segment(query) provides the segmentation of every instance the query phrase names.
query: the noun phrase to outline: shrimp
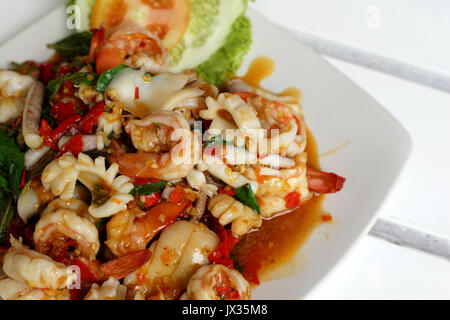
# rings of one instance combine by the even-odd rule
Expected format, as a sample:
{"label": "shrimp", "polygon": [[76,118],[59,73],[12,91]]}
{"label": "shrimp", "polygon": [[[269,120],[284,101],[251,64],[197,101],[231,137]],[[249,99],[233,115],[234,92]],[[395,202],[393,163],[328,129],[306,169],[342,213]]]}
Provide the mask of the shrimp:
{"label": "shrimp", "polygon": [[[130,177],[149,178],[154,178],[162,180],[173,180],[186,177],[201,157],[201,135],[191,131],[188,122],[174,111],[160,111],[151,114],[142,120],[131,120],[126,124],[125,129],[131,136],[132,142],[139,152],[133,153],[112,154],[108,156],[108,161],[119,164],[119,172]],[[169,138],[165,135],[171,134]]]}
{"label": "shrimp", "polygon": [[177,217],[182,213],[187,204],[185,201],[178,203],[173,203],[165,201],[159,204],[154,206],[145,212],[134,206],[132,206],[128,209],[120,212],[111,218],[106,227],[107,233],[107,239],[105,243],[116,256],[120,256],[131,252],[146,248],[151,239],[163,229],[174,222]]}
{"label": "shrimp", "polygon": [[191,278],[187,286],[187,291],[182,295],[181,300],[249,300],[250,298],[250,285],[238,271],[231,269],[219,264],[215,264],[213,265],[206,265],[197,270],[195,274]]}
{"label": "shrimp", "polygon": [[33,288],[25,283],[8,278],[7,278],[0,281],[0,298],[7,300],[70,300],[70,295],[68,289],[61,289],[57,290],[49,289]]}
{"label": "shrimp", "polygon": [[20,116],[24,109],[28,91],[35,81],[31,76],[22,75],[13,71],[4,70],[0,70],[0,123],[9,123]]}
{"label": "shrimp", "polygon": [[301,153],[294,158],[295,163],[294,167],[282,169],[274,169],[266,167],[253,167],[247,166],[243,174],[249,179],[258,182],[258,187],[255,195],[261,208],[261,215],[268,218],[281,211],[288,209],[285,197],[292,192],[297,192],[300,196],[301,201],[307,200],[311,195],[308,185],[307,174],[307,169],[306,165],[307,157],[306,153]]}
{"label": "shrimp", "polygon": [[160,73],[166,70],[169,60],[169,56],[167,50],[158,37],[147,30],[134,28],[121,28],[112,34],[100,49],[96,59],[96,70],[98,74],[118,66],[122,64],[131,66],[133,68],[143,68],[146,72],[153,73]]}
{"label": "shrimp", "polygon": [[94,260],[100,247],[97,227],[89,217],[88,211],[88,207],[83,201],[74,199],[65,201],[58,198],[49,204],[36,225],[33,237],[36,248],[39,252],[50,256],[58,261],[64,262],[67,258],[67,247],[76,247],[72,254],[73,255],[84,257],[91,261]]}
{"label": "shrimp", "polygon": [[100,286],[98,284],[94,283],[88,293],[84,298],[84,300],[125,300],[126,293],[127,289],[124,285],[120,284],[120,282],[112,277],[111,277]]}
{"label": "shrimp", "polygon": [[76,274],[68,267],[61,263],[56,262],[49,257],[33,250],[30,250],[19,241],[11,237],[11,247],[5,256],[4,260],[3,269],[8,278],[22,283],[32,288],[58,290],[63,289],[69,285],[73,284],[76,279]]}
{"label": "shrimp", "polygon": [[231,223],[231,231],[235,237],[239,237],[247,233],[251,228],[259,228],[262,223],[262,218],[252,209],[226,194],[219,194],[211,198],[208,204],[208,209],[213,215],[215,217],[219,219],[219,223],[224,226]]}
{"label": "shrimp", "polygon": [[334,173],[324,172],[307,167],[307,174],[309,185],[309,189],[314,192],[321,193],[335,193],[341,190],[346,179]]}
{"label": "shrimp", "polygon": [[[265,146],[266,150],[260,148],[259,153],[264,154],[279,153],[284,156],[293,157],[305,151],[307,141],[306,132],[306,126],[304,122],[303,115],[296,111],[292,106],[281,103],[275,100],[269,100],[258,95],[246,92],[238,92],[233,94],[240,96],[245,101],[255,108],[262,127],[268,131],[268,136],[262,145],[260,141],[260,145]],[[273,133],[274,129],[279,131]]]}

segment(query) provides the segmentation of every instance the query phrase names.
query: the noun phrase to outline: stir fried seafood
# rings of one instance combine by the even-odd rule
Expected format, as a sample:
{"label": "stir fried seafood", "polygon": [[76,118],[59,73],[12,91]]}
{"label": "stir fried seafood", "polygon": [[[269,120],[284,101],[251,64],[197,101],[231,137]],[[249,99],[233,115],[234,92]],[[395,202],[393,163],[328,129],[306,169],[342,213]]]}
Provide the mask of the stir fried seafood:
{"label": "stir fried seafood", "polygon": [[4,274],[0,282],[0,298],[8,299],[250,299],[250,284],[256,280],[246,278],[233,263],[229,252],[248,232],[257,231],[264,221],[280,214],[288,214],[319,193],[333,193],[342,189],[345,179],[333,173],[327,173],[308,166],[306,149],[307,131],[301,106],[288,99],[252,86],[236,78],[219,88],[205,81],[193,70],[177,73],[167,73],[168,53],[159,38],[147,30],[119,29],[106,37],[104,28],[93,35],[89,56],[59,57],[45,63],[27,62],[14,70],[0,70],[0,121],[5,139],[14,139],[25,156],[17,199],[12,202],[16,210],[5,233],[0,253]]}

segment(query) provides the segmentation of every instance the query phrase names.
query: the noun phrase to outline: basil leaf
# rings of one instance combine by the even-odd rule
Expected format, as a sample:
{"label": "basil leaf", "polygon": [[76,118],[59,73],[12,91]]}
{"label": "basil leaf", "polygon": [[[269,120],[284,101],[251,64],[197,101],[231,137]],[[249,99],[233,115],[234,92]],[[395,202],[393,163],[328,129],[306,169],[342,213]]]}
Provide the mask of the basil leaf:
{"label": "basil leaf", "polygon": [[10,188],[14,199],[16,201],[20,193],[20,181],[21,177],[24,167],[24,154],[20,150],[19,146],[15,143],[15,139],[7,135],[6,131],[3,127],[0,131],[0,171],[1,175],[7,179]]}
{"label": "basil leaf", "polygon": [[55,79],[50,81],[47,85],[47,91],[50,98],[52,98],[59,90],[64,83],[65,82],[70,80],[74,84],[83,84],[93,86],[95,83],[97,77],[94,72],[77,72],[73,74],[67,74],[63,77],[59,77]]}
{"label": "basil leaf", "polygon": [[20,193],[20,183],[21,177],[24,167],[24,155],[15,141],[14,137],[8,135],[7,128],[3,127],[0,127],[0,242],[3,243],[5,241],[6,231],[15,213],[16,202]]}
{"label": "basil leaf", "polygon": [[64,81],[63,78],[57,78],[48,82],[47,87],[46,86],[47,93],[50,99],[58,92]]}
{"label": "basil leaf", "polygon": [[92,33],[88,31],[83,32],[78,32],[74,33],[63,39],[53,44],[46,45],[49,48],[55,49],[58,53],[67,58],[72,58],[78,56],[84,56],[89,54],[91,40],[92,38]]}
{"label": "basil leaf", "polygon": [[250,185],[251,184],[247,184],[243,186],[235,189],[234,188],[235,194],[234,198],[255,211],[259,214],[261,214],[261,210]]}
{"label": "basil leaf", "polygon": [[70,80],[75,84],[83,84],[92,86],[94,85],[97,78],[96,74],[93,72],[77,72],[67,77],[69,78],[64,77],[65,81]]}
{"label": "basil leaf", "polygon": [[112,69],[106,71],[101,74],[95,87],[95,90],[101,93],[105,93],[104,92],[116,74],[120,71],[126,68],[128,68],[128,66],[124,65],[120,65]]}
{"label": "basil leaf", "polygon": [[136,185],[130,193],[132,195],[135,197],[139,195],[150,195],[154,193],[158,193],[163,191],[165,186],[167,183],[167,181],[162,180],[154,183],[149,183],[142,185]]}

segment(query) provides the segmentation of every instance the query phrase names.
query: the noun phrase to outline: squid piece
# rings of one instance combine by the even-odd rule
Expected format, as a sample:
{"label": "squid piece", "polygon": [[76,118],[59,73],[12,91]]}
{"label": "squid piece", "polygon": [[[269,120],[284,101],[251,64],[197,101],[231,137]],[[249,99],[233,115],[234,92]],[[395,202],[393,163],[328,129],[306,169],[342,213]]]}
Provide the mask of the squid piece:
{"label": "squid piece", "polygon": [[219,223],[224,226],[231,223],[231,231],[235,237],[239,237],[247,233],[251,228],[259,228],[262,223],[262,218],[255,211],[236,200],[232,197],[226,194],[219,194],[209,200],[208,205],[208,209],[213,215],[215,217],[219,219]]}
{"label": "squid piece", "polygon": [[36,80],[29,90],[26,100],[23,114],[22,127],[22,131],[26,145],[31,148],[36,149],[43,145],[43,140],[42,140],[39,132],[41,113],[42,104],[44,100],[45,88],[43,84]]}
{"label": "squid piece", "polygon": [[[114,102],[116,102],[125,110],[141,118],[145,117],[152,112],[163,110],[177,101],[174,95],[184,88],[188,80],[188,76],[183,74],[177,74],[165,73],[151,77],[143,70],[136,70],[128,68],[118,72],[106,90],[107,97]],[[199,92],[195,91],[189,96],[197,96]]]}
{"label": "squid piece", "polygon": [[75,167],[77,163],[77,159],[70,153],[66,153],[61,157],[53,160],[46,166],[41,176],[42,183],[45,189],[51,191],[53,195],[61,197],[64,200],[72,199],[75,189],[76,182],[78,178],[79,172]]}
{"label": "squid piece", "polygon": [[94,160],[81,152],[78,156],[78,161],[74,168],[79,172],[78,180],[82,183],[91,191],[93,199],[92,203],[89,207],[89,213],[96,218],[102,218],[109,217],[127,208],[127,203],[133,200],[133,196],[130,193],[134,186],[130,181],[130,178],[126,176],[117,176],[119,169],[118,164],[113,164],[106,170],[105,157],[98,157]]}
{"label": "squid piece", "polygon": [[205,194],[209,197],[211,197],[217,194],[218,187],[214,185],[210,184],[207,183],[206,178],[204,173],[198,170],[194,169],[192,169],[187,176],[186,179],[190,187],[199,191],[200,191]]}
{"label": "squid piece", "polygon": [[[256,129],[261,129],[261,124],[254,108],[239,97],[239,96],[226,93],[219,94],[217,101],[211,97],[207,97],[206,100],[207,109],[200,111],[200,117],[207,120],[212,120],[210,129],[221,129],[224,127],[218,123],[225,120],[220,115],[221,110],[227,111],[231,116],[236,126],[241,130]],[[228,125],[227,127],[233,128],[233,125]]]}
{"label": "squid piece", "polygon": [[161,234],[159,240],[153,243],[149,250],[153,253],[151,259],[142,267],[132,274],[128,275],[124,280],[124,284],[129,285],[146,285],[148,294],[151,294],[162,286],[168,288],[172,295],[168,294],[168,298],[177,298],[185,288],[191,276],[199,267],[209,263],[208,256],[219,246],[219,239],[217,235],[203,224],[185,221],[179,221],[166,228]]}

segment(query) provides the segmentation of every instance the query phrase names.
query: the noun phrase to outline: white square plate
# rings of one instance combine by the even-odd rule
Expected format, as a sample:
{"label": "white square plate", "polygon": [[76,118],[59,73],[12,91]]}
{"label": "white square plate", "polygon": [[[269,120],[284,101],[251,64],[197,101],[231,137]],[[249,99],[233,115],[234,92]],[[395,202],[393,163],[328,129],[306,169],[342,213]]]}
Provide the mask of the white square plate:
{"label": "white square plate", "polygon": [[[253,43],[251,51],[247,56],[240,72],[244,73],[253,59],[262,55],[272,58],[276,65],[275,71],[270,77],[263,81],[262,86],[273,92],[279,92],[288,87],[296,87],[302,90],[302,101],[307,123],[318,142],[320,154],[348,142],[347,146],[336,153],[320,160],[324,171],[332,171],[347,178],[343,190],[334,195],[328,195],[323,207],[333,215],[335,223],[330,227],[317,229],[301,250],[298,258],[305,262],[300,272],[291,277],[264,283],[253,292],[253,299],[301,299],[322,280],[350,250],[361,236],[365,234],[374,222],[377,214],[411,152],[411,140],[405,129],[380,105],[363,91],[318,55],[308,49],[284,31],[251,10],[248,13],[253,25]],[[6,67],[11,60],[20,62],[29,59],[40,61],[47,59],[53,52],[45,47],[47,43],[55,42],[66,35],[65,24],[65,11],[62,6],[34,24],[0,47],[0,67]]]}

